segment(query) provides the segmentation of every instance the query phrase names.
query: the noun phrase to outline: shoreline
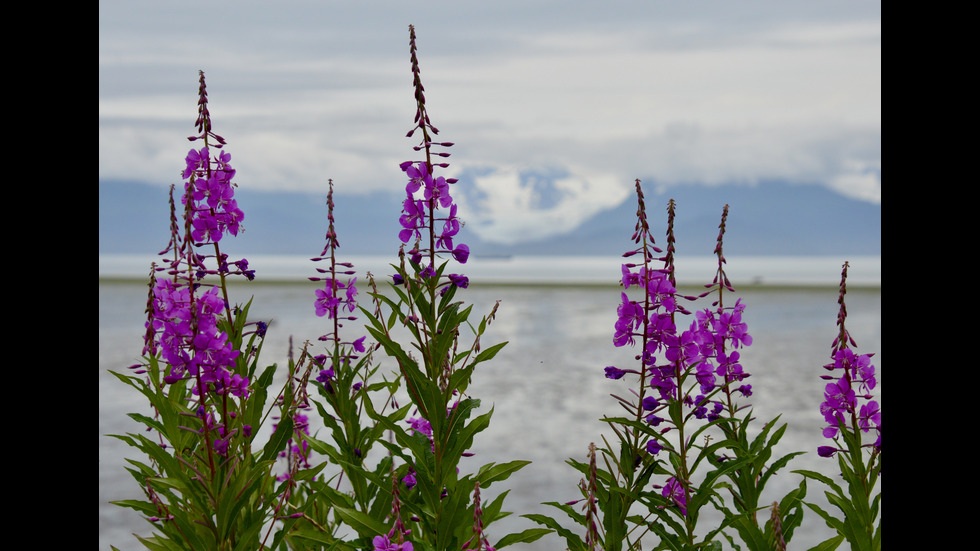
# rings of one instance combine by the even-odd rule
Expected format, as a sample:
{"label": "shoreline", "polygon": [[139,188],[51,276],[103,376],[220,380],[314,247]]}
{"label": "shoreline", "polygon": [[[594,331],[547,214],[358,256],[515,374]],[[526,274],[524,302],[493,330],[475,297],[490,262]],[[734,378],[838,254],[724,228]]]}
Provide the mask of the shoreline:
{"label": "shoreline", "polygon": [[[844,260],[850,263],[847,285],[849,289],[867,288],[881,290],[881,256],[852,256],[750,257],[726,257],[725,272],[736,289],[761,289],[765,288],[800,289],[839,288],[841,271]],[[621,266],[631,260],[618,256],[559,256],[471,257],[467,264],[452,267],[452,271],[457,271],[469,276],[471,286],[530,286],[619,287]],[[250,269],[256,270],[257,279],[246,284],[310,284],[309,277],[322,277],[315,268],[325,266],[300,255],[248,255]],[[154,255],[99,255],[99,282],[147,281],[151,262],[159,259]],[[716,257],[709,256],[681,257],[674,258],[679,288],[702,290],[716,275],[718,262]],[[397,256],[348,255],[343,260],[353,263],[359,282],[364,282],[366,273],[371,272],[380,284],[393,270],[391,265],[398,261]]]}

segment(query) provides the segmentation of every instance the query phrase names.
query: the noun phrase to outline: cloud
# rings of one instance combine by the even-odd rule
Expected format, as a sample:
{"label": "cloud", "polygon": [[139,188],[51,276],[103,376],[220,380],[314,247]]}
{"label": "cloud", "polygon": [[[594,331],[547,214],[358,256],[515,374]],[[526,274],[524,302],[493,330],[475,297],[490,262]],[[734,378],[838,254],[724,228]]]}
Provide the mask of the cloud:
{"label": "cloud", "polygon": [[859,161],[852,161],[846,164],[847,169],[831,179],[829,183],[831,188],[845,196],[876,204],[881,204],[881,181],[880,168],[869,166]]}
{"label": "cloud", "polygon": [[[178,1],[135,9],[125,2],[100,2],[99,179],[123,179],[172,184],[182,168],[196,112],[197,69],[205,69],[216,130],[228,140],[240,185],[255,189],[318,190],[332,177],[340,194],[402,188],[399,162],[411,159],[415,140],[404,138],[414,119],[406,24],[416,23],[427,104],[442,139],[454,141],[452,171],[489,170],[477,184],[502,195],[486,203],[500,219],[481,218],[470,223],[498,239],[514,239],[542,220],[534,231],[556,231],[620,196],[636,177],[668,185],[745,183],[766,180],[822,184],[850,196],[880,202],[880,93],[881,23],[878,3],[835,2],[808,4],[707,2],[708,7],[640,2],[614,6],[583,1],[571,7],[505,2],[475,5],[437,2],[422,7],[395,2],[363,7],[342,3],[295,2],[288,11],[260,3],[202,5]],[[528,184],[525,174],[546,167],[563,175],[547,189]],[[211,25],[206,36],[190,31],[184,10],[190,6]],[[552,204],[535,203],[534,193],[549,192]]]}
{"label": "cloud", "polygon": [[472,171],[461,179],[469,186],[453,190],[468,228],[488,243],[511,244],[542,239],[566,233],[576,228],[585,220],[603,210],[617,206],[628,196],[630,189],[607,175],[591,173],[586,169],[560,170],[541,170],[518,166],[496,166],[488,169]]}

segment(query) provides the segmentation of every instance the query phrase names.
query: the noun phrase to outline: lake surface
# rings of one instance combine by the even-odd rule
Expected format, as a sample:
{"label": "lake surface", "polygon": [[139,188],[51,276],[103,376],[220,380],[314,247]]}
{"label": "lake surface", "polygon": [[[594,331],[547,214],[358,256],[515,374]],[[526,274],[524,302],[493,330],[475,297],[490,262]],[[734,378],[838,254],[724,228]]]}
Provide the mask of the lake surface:
{"label": "lake surface", "polygon": [[[605,414],[619,414],[611,393],[625,393],[626,381],[605,380],[602,369],[608,365],[630,366],[635,350],[613,347],[612,336],[620,290],[614,285],[474,285],[457,296],[474,305],[473,315],[478,321],[499,299],[500,308],[482,343],[510,341],[498,356],[477,370],[470,391],[483,402],[483,410],[496,407],[489,429],[477,436],[470,463],[474,469],[485,463],[525,459],[533,462],[506,481],[486,489],[487,499],[510,488],[503,508],[516,514],[488,527],[491,539],[537,525],[517,516],[523,513],[558,513],[541,502],[577,500],[579,474],[563,462],[570,457],[585,461],[589,442],[601,442],[601,434],[609,432],[598,419]],[[818,458],[815,451],[821,439],[822,365],[828,363],[838,309],[839,260],[835,267],[798,287],[749,285],[736,291],[747,305],[744,318],[755,343],[742,352],[742,365],[752,376],[753,396],[749,399],[760,425],[777,415],[789,426],[776,454],[805,451],[769,485],[767,502],[780,498],[800,482],[792,469],[810,469],[836,477],[836,460]],[[114,378],[107,370],[122,370],[139,360],[147,287],[141,282],[99,281],[100,474],[100,548],[141,549],[132,534],[149,535],[149,524],[131,510],[110,506],[109,501],[143,496],[124,466],[128,448],[106,434],[138,431],[140,427],[125,417],[128,412],[149,412],[140,395]],[[252,318],[271,322],[261,364],[286,363],[290,337],[298,344],[327,332],[326,320],[315,317],[312,304],[314,284],[301,282],[270,284],[258,282],[233,284],[231,300],[243,302],[253,295]],[[878,258],[877,287],[850,286],[847,296],[847,327],[858,344],[858,352],[872,352],[882,388],[880,262]],[[806,549],[831,535],[817,515],[808,512],[803,526],[790,545]],[[549,537],[516,549],[543,550],[564,548],[561,538]],[[352,338],[365,334],[358,320],[343,329]],[[809,496],[819,502],[824,490],[810,482]],[[618,280],[618,258],[611,274],[602,281]],[[852,261],[851,276],[858,280],[858,261]],[[381,357],[382,372],[394,362]],[[559,270],[553,262],[544,272]],[[835,269],[837,278],[826,284]],[[138,272],[148,272],[148,261]]]}

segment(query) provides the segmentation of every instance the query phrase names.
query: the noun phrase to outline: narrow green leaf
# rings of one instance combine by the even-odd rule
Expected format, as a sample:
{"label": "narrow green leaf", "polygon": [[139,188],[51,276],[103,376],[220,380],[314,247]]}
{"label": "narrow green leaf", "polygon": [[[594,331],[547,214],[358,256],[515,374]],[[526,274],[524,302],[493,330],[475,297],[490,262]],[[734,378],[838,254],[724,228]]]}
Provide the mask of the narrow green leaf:
{"label": "narrow green leaf", "polygon": [[584,542],[581,537],[561,525],[556,520],[544,515],[536,514],[526,514],[521,516],[542,525],[549,527],[565,539],[567,547],[569,551],[585,551],[586,547]]}
{"label": "narrow green leaf", "polygon": [[274,433],[264,447],[260,461],[265,461],[273,459],[285,448],[289,440],[293,435],[293,422],[291,418],[286,418],[279,423]]}
{"label": "narrow green leaf", "polygon": [[356,510],[342,507],[335,507],[334,509],[343,521],[362,536],[371,537],[382,534],[388,533],[388,527],[366,514]]}
{"label": "narrow green leaf", "polygon": [[525,460],[516,460],[502,464],[492,464],[481,467],[480,472],[475,476],[480,483],[481,488],[488,487],[494,482],[507,479],[511,475],[532,462]]}
{"label": "narrow green leaf", "polygon": [[496,549],[500,549],[506,546],[516,543],[529,543],[537,540],[544,536],[554,532],[552,529],[540,528],[531,528],[518,533],[508,534],[499,540],[494,547]]}
{"label": "narrow green leaf", "polygon": [[481,351],[474,360],[474,363],[478,363],[490,360],[497,355],[497,354],[503,347],[507,345],[509,341],[505,341],[486,348]]}
{"label": "narrow green leaf", "polygon": [[810,548],[808,551],[832,551],[836,550],[839,545],[844,541],[844,535],[838,535],[822,542],[815,546]]}

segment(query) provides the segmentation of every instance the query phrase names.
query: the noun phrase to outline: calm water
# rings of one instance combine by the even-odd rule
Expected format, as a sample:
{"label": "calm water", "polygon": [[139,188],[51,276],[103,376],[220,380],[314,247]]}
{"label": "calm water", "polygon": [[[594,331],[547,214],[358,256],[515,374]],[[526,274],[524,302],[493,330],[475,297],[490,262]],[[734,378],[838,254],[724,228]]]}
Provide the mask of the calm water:
{"label": "calm water", "polygon": [[[619,414],[610,393],[624,392],[625,382],[604,379],[603,366],[631,364],[634,351],[614,348],[611,339],[619,290],[613,286],[473,286],[461,297],[473,305],[476,319],[488,312],[496,300],[501,300],[499,312],[482,343],[510,341],[503,351],[476,374],[471,393],[496,409],[490,428],[478,436],[470,463],[474,469],[485,463],[527,458],[533,464],[486,491],[487,495],[511,488],[504,509],[518,513],[490,526],[491,539],[536,525],[516,515],[533,512],[549,514],[557,511],[539,504],[545,501],[569,501],[577,498],[578,473],[563,463],[570,456],[584,461],[589,442],[599,442],[605,427],[597,420],[606,413]],[[793,288],[752,287],[738,293],[748,305],[745,316],[755,343],[741,354],[755,392],[751,399],[759,424],[780,414],[789,427],[777,452],[808,451],[770,484],[768,503],[796,487],[800,478],[789,469],[810,469],[834,476],[836,462],[816,457],[822,423],[817,407],[822,398],[821,367],[828,359],[837,313],[837,290],[832,286]],[[107,369],[121,370],[138,360],[147,287],[140,283],[100,283],[99,335],[100,395],[100,549],[140,549],[131,533],[148,534],[148,524],[132,511],[107,504],[111,500],[143,497],[124,466],[125,446],[104,434],[140,430],[124,414],[146,411],[140,396],[107,373]],[[238,284],[232,288],[233,301],[255,296],[251,313],[255,319],[273,320],[265,343],[263,365],[285,361],[290,335],[297,344],[326,332],[326,324],[312,312],[313,284]],[[874,359],[881,380],[881,288],[850,289],[847,296],[847,326],[862,352],[876,352]],[[831,535],[816,516],[809,512],[803,528],[792,540],[792,547],[808,548]],[[560,538],[545,538],[523,549],[540,550],[565,548]],[[356,321],[345,328],[349,335],[364,335]],[[822,495],[822,489],[810,483],[810,498]]]}

